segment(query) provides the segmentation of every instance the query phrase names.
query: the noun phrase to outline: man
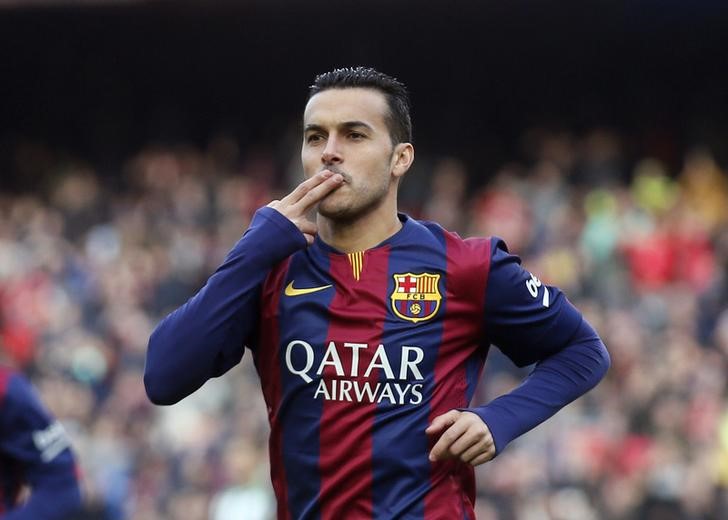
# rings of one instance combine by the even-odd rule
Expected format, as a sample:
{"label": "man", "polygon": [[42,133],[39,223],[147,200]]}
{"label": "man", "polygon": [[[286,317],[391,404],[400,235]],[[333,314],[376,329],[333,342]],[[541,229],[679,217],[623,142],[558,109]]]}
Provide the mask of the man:
{"label": "man", "polygon": [[[247,231],[198,294],[158,324],[150,339],[145,376],[146,393],[157,404],[172,404],[198,389],[208,378],[221,375],[240,361],[245,345],[252,351],[269,412],[271,470],[280,519],[474,518],[474,466],[492,459],[509,441],[533,427],[598,383],[609,365],[608,355],[597,335],[557,288],[546,286],[520,266],[519,258],[509,255],[503,242],[495,238],[464,240],[433,223],[416,221],[397,212],[397,185],[414,160],[408,97],[402,83],[372,69],[348,67],[317,76],[303,116],[302,161],[306,180],[285,197],[259,210]],[[520,366],[537,363],[533,372],[518,389],[482,407],[468,408],[491,342]],[[317,211],[315,224],[305,217],[314,207]]]}
{"label": "man", "polygon": [[[80,509],[81,497],[74,459],[69,447],[68,439],[61,424],[52,418],[39,401],[29,382],[19,373],[0,363],[0,520],[57,520],[69,518]],[[26,494],[29,487],[29,495],[25,500],[20,497]]]}

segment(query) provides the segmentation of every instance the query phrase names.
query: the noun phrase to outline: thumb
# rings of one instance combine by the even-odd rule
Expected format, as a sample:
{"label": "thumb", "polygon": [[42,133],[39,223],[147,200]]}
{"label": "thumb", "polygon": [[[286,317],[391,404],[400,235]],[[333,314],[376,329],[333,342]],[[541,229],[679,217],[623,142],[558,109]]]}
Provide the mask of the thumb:
{"label": "thumb", "polygon": [[449,427],[455,422],[462,412],[455,410],[450,410],[444,414],[437,416],[427,428],[426,427],[425,433],[429,435],[435,435],[441,433]]}

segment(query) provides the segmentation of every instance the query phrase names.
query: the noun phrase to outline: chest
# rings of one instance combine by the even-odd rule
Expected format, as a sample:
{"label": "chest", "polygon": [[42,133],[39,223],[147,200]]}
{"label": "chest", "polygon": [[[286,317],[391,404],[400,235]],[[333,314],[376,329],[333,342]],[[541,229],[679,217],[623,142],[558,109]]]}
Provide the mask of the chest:
{"label": "chest", "polygon": [[435,255],[419,255],[415,252],[368,251],[350,255],[332,255],[321,262],[302,254],[292,259],[274,294],[277,304],[268,308],[263,314],[263,322],[276,329],[269,335],[277,338],[275,349],[286,372],[294,374],[307,383],[320,377],[345,377],[355,380],[372,378],[413,382],[422,379],[442,352],[443,341],[463,354],[477,345],[477,302],[471,302],[448,289],[448,275],[444,259]]}
{"label": "chest", "polygon": [[393,406],[421,403],[437,380],[445,380],[450,372],[456,374],[479,345],[479,302],[450,287],[454,274],[448,271],[443,254],[419,254],[415,247],[400,251],[373,250],[353,255],[330,255],[323,259],[304,254],[294,256],[264,294],[261,336],[256,359],[264,388],[269,386],[270,402],[277,402],[278,383],[289,398],[365,403],[388,403]]}
{"label": "chest", "polygon": [[347,255],[333,255],[324,262],[314,262],[305,257],[293,259],[281,288],[275,317],[281,325],[281,336],[290,339],[304,337],[341,342],[354,342],[372,344],[375,348],[386,339],[424,344],[437,340],[436,336],[446,318],[449,299],[457,297],[448,293],[445,265],[435,259],[417,258],[410,255],[383,254],[377,250]]}

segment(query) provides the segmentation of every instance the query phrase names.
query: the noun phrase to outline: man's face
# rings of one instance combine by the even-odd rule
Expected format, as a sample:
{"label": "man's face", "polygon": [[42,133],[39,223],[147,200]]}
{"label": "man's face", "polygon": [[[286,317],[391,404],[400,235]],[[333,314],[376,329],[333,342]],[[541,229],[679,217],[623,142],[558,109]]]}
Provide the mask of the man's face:
{"label": "man's face", "polygon": [[343,220],[353,219],[379,207],[390,190],[396,190],[397,177],[392,174],[394,149],[386,122],[388,108],[385,96],[376,90],[363,88],[328,89],[315,95],[309,101],[304,112],[304,131],[301,155],[305,177],[309,178],[318,172],[327,169],[344,176],[344,183],[320,202],[318,212],[327,218]]}

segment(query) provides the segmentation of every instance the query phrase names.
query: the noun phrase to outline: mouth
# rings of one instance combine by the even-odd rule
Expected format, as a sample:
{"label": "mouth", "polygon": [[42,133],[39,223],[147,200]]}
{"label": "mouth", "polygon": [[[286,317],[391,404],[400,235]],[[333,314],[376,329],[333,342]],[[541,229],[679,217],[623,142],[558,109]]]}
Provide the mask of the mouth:
{"label": "mouth", "polygon": [[321,172],[327,172],[327,171],[333,174],[340,174],[343,178],[343,183],[349,183],[350,179],[349,175],[335,166],[331,166],[331,167],[322,168]]}

